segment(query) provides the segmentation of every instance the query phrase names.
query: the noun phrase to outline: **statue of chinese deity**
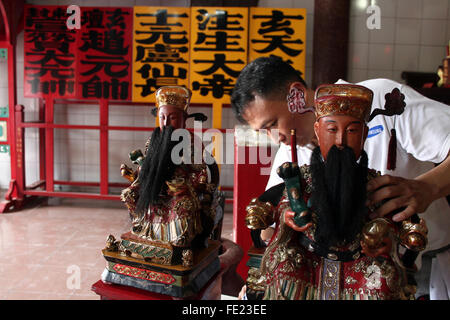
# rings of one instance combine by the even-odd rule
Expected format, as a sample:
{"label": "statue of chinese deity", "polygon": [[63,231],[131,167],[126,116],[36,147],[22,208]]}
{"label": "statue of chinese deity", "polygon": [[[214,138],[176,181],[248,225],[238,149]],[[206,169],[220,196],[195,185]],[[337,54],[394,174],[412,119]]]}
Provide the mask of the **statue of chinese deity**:
{"label": "statue of chinese deity", "polygon": [[[110,277],[107,281],[129,285],[153,291],[181,297],[194,293],[219,270],[220,264],[217,257],[220,244],[221,221],[223,217],[223,196],[218,190],[218,168],[216,163],[209,165],[203,162],[193,163],[195,151],[194,143],[194,135],[185,129],[187,118],[193,116],[198,118],[199,114],[187,115],[191,93],[187,88],[175,86],[160,87],[156,93],[156,113],[159,118],[159,124],[146,144],[145,153],[138,149],[130,153],[130,160],[138,166],[135,171],[123,164],[120,169],[123,176],[131,182],[130,186],[122,191],[121,198],[128,209],[132,222],[131,232],[123,234],[120,241],[115,241],[114,237],[110,235],[104,254],[109,262],[113,256],[128,268],[122,268],[110,261],[106,273]],[[188,141],[173,141],[174,130],[186,130]],[[138,261],[145,268],[131,270],[129,266]],[[176,154],[174,147],[180,143],[188,144]],[[180,285],[178,277],[190,279]],[[190,275],[196,272],[200,273],[195,279]]]}
{"label": "statue of chinese deity", "polygon": [[[367,156],[363,148],[368,132],[367,124],[371,107],[373,92],[367,88],[355,85],[336,84],[319,86],[315,94],[315,105],[316,121],[314,127],[319,146],[314,150],[310,164],[299,167],[296,162],[287,162],[278,168],[278,173],[285,182],[268,190],[248,205],[246,219],[247,225],[251,230],[254,244],[263,251],[258,258],[257,249],[249,253],[256,262],[250,265],[246,289],[248,299],[295,300],[412,299],[416,290],[410,276],[413,268],[414,252],[425,249],[427,230],[424,220],[415,216],[398,224],[388,217],[370,219],[370,214],[375,208],[366,207],[366,183],[380,174],[368,168]],[[278,224],[274,234],[266,249],[257,233],[274,223]],[[400,254],[400,246],[407,248],[404,254]]]}

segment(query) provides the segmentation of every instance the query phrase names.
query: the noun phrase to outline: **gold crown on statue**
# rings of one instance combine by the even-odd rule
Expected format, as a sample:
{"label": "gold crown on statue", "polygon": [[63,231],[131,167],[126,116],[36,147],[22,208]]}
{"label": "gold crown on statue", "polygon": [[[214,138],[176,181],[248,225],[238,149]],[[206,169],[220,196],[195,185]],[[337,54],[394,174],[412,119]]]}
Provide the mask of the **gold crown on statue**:
{"label": "gold crown on statue", "polygon": [[156,102],[155,104],[157,108],[167,105],[172,105],[184,111],[186,111],[189,105],[191,96],[191,91],[185,87],[179,86],[165,86],[159,88],[156,92]]}
{"label": "gold crown on statue", "polygon": [[360,119],[361,121],[368,122],[372,104],[373,92],[369,89],[363,86],[350,84],[329,84],[319,86],[315,92],[315,105],[316,119],[326,116],[341,115],[348,115]]}

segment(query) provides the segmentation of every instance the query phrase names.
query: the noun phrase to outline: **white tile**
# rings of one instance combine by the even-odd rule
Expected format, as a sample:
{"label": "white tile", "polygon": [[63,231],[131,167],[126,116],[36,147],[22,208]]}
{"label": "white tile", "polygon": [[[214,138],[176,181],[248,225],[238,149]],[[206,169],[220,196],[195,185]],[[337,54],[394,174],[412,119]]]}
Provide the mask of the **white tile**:
{"label": "white tile", "polygon": [[108,182],[111,183],[126,183],[127,180],[122,177],[120,173],[120,163],[119,166],[111,166],[109,167],[108,178]]}
{"label": "white tile", "polygon": [[394,70],[392,76],[392,78],[391,79],[400,83],[405,84],[406,84],[406,81],[401,77],[402,71],[398,70]]}
{"label": "white tile", "polygon": [[25,164],[25,179],[26,185],[29,185],[39,180],[39,166],[37,163],[27,162]]}
{"label": "white tile", "polygon": [[393,45],[375,44],[369,44],[369,50],[368,69],[383,70],[392,70],[393,62]]}
{"label": "white tile", "polygon": [[91,130],[84,130],[84,139],[86,140],[99,141],[100,135],[100,131],[98,130],[93,129]]}
{"label": "white tile", "polygon": [[429,19],[447,19],[448,11],[448,0],[426,0],[428,1],[423,1],[423,11],[422,18]]}
{"label": "white tile", "polygon": [[165,6],[172,7],[189,7],[190,5],[190,1],[188,0],[171,0],[169,1],[165,1],[163,5]]}
{"label": "white tile", "polygon": [[94,125],[98,126],[100,123],[100,115],[98,114],[85,114],[84,117],[84,124],[87,125]]}
{"label": "white tile", "polygon": [[87,165],[99,165],[100,163],[100,145],[99,141],[87,140],[84,141],[85,157],[85,162],[83,162]]}
{"label": "white tile", "polygon": [[369,30],[369,42],[372,43],[386,43],[393,44],[395,41],[395,30],[396,20],[395,18],[391,18],[385,17],[383,16],[381,20],[381,27],[382,28],[378,29]]}
{"label": "white tile", "polygon": [[399,18],[421,18],[422,16],[422,1],[424,0],[397,0],[397,7],[396,16]]}
{"label": "white tile", "polygon": [[133,150],[131,146],[133,142],[127,143],[129,144],[125,144],[121,141],[117,141],[111,140],[109,142],[108,158],[108,162],[109,166],[114,165],[118,168],[120,168],[120,164],[123,163],[129,163],[129,152]]}
{"label": "white tile", "polygon": [[6,76],[8,73],[8,64],[6,61],[2,62],[4,61],[0,62],[0,74],[2,75],[0,78],[0,87],[5,88],[9,87],[8,86],[8,77]]}
{"label": "white tile", "polygon": [[119,130],[110,130],[109,133],[109,139],[111,140],[129,142],[134,140],[134,135],[133,131]]}
{"label": "white tile", "polygon": [[421,25],[421,19],[409,19],[399,18],[396,22],[396,44],[416,44],[416,45],[420,43]]}
{"label": "white tile", "polygon": [[138,6],[161,6],[161,1],[159,0],[135,0],[135,5]]}
{"label": "white tile", "polygon": [[16,45],[15,51],[16,55],[16,61],[19,62],[23,62],[24,60],[24,32],[22,31],[17,35],[16,42],[17,40]]}
{"label": "white tile", "polygon": [[361,69],[367,68],[368,63],[369,49],[369,44],[365,43],[349,43],[348,60],[348,67],[352,69],[357,68]]}
{"label": "white tile", "polygon": [[54,179],[56,180],[60,180],[65,181],[69,180],[69,171],[68,167],[67,162],[55,162],[54,167]]}
{"label": "white tile", "polygon": [[380,7],[380,8],[382,19],[390,17],[395,17],[396,15],[397,0],[375,0],[375,4]]}
{"label": "white tile", "polygon": [[[0,153],[0,172],[5,172],[7,171],[3,169],[5,168],[1,166],[6,163],[10,164],[10,157],[9,153]],[[8,167],[8,172],[9,170],[9,166]]]}
{"label": "white tile", "polygon": [[[0,188],[5,190],[9,188],[11,177],[10,154],[6,154],[0,153],[0,172],[3,172],[0,176]],[[5,159],[8,161],[3,161],[3,159]]]}
{"label": "white tile", "polygon": [[71,113],[67,114],[67,124],[76,125],[84,125],[85,123],[85,115],[83,114],[74,113],[70,114]]}
{"label": "white tile", "polygon": [[85,175],[86,181],[91,182],[100,182],[100,166],[98,165],[90,165],[92,164],[85,166]]}
{"label": "white tile", "polygon": [[87,130],[69,129],[62,129],[60,130],[65,130],[67,133],[67,138],[71,143],[73,139],[75,141],[77,141],[73,143],[79,143],[81,142],[77,140],[84,140],[84,135],[86,131]]}
{"label": "white tile", "polygon": [[24,62],[22,61],[17,61],[16,64],[16,84],[18,88],[23,88],[24,80]]}
{"label": "white tile", "polygon": [[81,143],[77,141],[71,140],[69,140],[68,145],[68,151],[70,164],[83,165],[84,165],[86,152],[85,153],[85,148],[84,143]]}
{"label": "white tile", "polygon": [[32,139],[36,141],[38,140],[39,133],[39,129],[37,128],[25,128],[24,133],[25,140],[26,139]]}
{"label": "white tile", "polygon": [[446,54],[445,47],[431,46],[421,46],[420,50],[419,69],[418,71],[427,72],[436,72],[439,65],[441,65],[442,61]]}
{"label": "white tile", "polygon": [[393,74],[392,70],[385,70],[369,69],[367,75],[368,79],[384,78],[391,79]]}
{"label": "white tile", "polygon": [[307,11],[307,15],[315,13],[314,12],[314,0],[292,0],[292,7],[295,8],[305,8]]}
{"label": "white tile", "polygon": [[368,43],[369,41],[369,29],[367,28],[366,21],[366,17],[350,17],[349,28],[349,42],[353,42]]}
{"label": "white tile", "polygon": [[307,41],[306,49],[305,66],[306,67],[312,67],[313,61],[313,41]]}
{"label": "white tile", "polygon": [[367,18],[366,10],[369,5],[370,5],[370,1],[368,0],[351,0],[350,5],[350,15],[351,17],[358,16]]}
{"label": "white tile", "polygon": [[396,45],[395,48],[394,61],[394,65],[393,69],[403,71],[414,71],[418,70],[419,58],[420,50],[420,46],[416,45]]}
{"label": "white tile", "polygon": [[151,132],[145,131],[134,131],[134,141],[135,145],[138,145],[140,149],[144,152],[146,142],[151,135]]}
{"label": "white tile", "polygon": [[77,181],[82,182],[86,181],[85,178],[85,167],[84,165],[74,164],[71,163],[68,167],[68,180],[71,181]]}
{"label": "white tile", "polygon": [[421,37],[421,45],[437,45],[439,46],[446,45],[448,41],[446,37],[447,27],[447,21],[443,20],[434,20],[425,19],[422,20]]}
{"label": "white tile", "polygon": [[5,107],[9,105],[8,94],[8,88],[6,87],[0,87],[0,107]]}
{"label": "white tile", "polygon": [[116,116],[110,115],[109,120],[109,125],[114,126],[133,126],[134,124],[134,116],[132,115],[121,115],[123,116],[114,115]]}
{"label": "white tile", "polygon": [[258,3],[258,7],[279,8],[291,8],[292,6],[292,0],[260,0]]}
{"label": "white tile", "polygon": [[[135,1],[133,0],[109,0],[109,6],[112,7],[131,7],[135,5]],[[94,4],[93,6],[95,6]]]}
{"label": "white tile", "polygon": [[25,153],[24,151],[25,157],[25,161],[28,162],[33,162],[37,163],[39,160],[38,146],[37,142],[35,138],[27,138],[29,139],[25,139]]}
{"label": "white tile", "polygon": [[312,14],[307,14],[306,19],[306,41],[312,43],[314,35],[314,15]]}
{"label": "white tile", "polygon": [[368,79],[367,74],[367,69],[358,69],[352,68],[348,70],[347,75],[347,79],[342,79],[349,82],[354,83],[360,82]]}

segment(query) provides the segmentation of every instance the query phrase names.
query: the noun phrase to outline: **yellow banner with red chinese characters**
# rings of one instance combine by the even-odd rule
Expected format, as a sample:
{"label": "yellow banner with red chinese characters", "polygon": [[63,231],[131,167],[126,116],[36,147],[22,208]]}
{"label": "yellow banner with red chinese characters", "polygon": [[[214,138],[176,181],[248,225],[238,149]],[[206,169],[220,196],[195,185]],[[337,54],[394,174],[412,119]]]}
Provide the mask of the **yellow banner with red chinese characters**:
{"label": "yellow banner with red chinese characters", "polygon": [[133,84],[132,91],[133,101],[144,102],[155,102],[155,92],[160,86],[179,85],[189,87],[189,63],[190,59],[189,55],[190,31],[190,8],[172,7],[156,7],[134,6],[133,38]]}
{"label": "yellow banner with red chinese characters", "polygon": [[297,70],[301,72],[303,79],[305,74],[306,40],[306,9],[281,9],[253,7],[250,10],[249,54],[249,62],[259,57],[274,55],[279,57],[290,64]]}
{"label": "yellow banner with red chinese characters", "polygon": [[191,7],[191,40],[190,81],[193,94],[192,101],[198,103],[212,103],[210,102],[229,104],[231,92],[234,86],[235,81],[243,67],[247,64],[248,36],[248,8]]}

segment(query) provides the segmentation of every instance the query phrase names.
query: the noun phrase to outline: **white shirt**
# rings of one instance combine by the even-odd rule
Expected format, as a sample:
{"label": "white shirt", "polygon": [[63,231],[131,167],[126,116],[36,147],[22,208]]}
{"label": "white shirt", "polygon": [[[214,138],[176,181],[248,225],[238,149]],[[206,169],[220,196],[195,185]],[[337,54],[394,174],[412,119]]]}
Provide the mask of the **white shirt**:
{"label": "white shirt", "polygon": [[[407,86],[388,79],[374,79],[356,83],[370,89],[374,92],[372,111],[377,108],[384,109],[385,99],[385,94],[392,92],[393,88],[398,88],[405,96],[406,107],[402,114],[388,117],[381,115],[376,116],[369,124],[369,133],[364,148],[368,155],[368,166],[382,173],[412,179],[428,171],[434,167],[434,163],[440,163],[445,159],[450,149],[450,106],[441,103],[424,97],[413,89]],[[450,208],[445,198],[441,198],[434,201],[421,216],[425,219],[429,231],[428,236],[428,245],[425,251],[438,249],[450,244]],[[283,182],[276,172],[277,168],[286,161],[291,161],[290,146],[282,144],[276,154],[268,183],[266,189]],[[386,169],[390,131],[395,126],[397,138],[397,154],[396,169],[392,171]],[[299,165],[309,164],[313,148],[309,146],[301,147],[297,146],[298,158]],[[346,82],[340,79],[337,84]]]}

